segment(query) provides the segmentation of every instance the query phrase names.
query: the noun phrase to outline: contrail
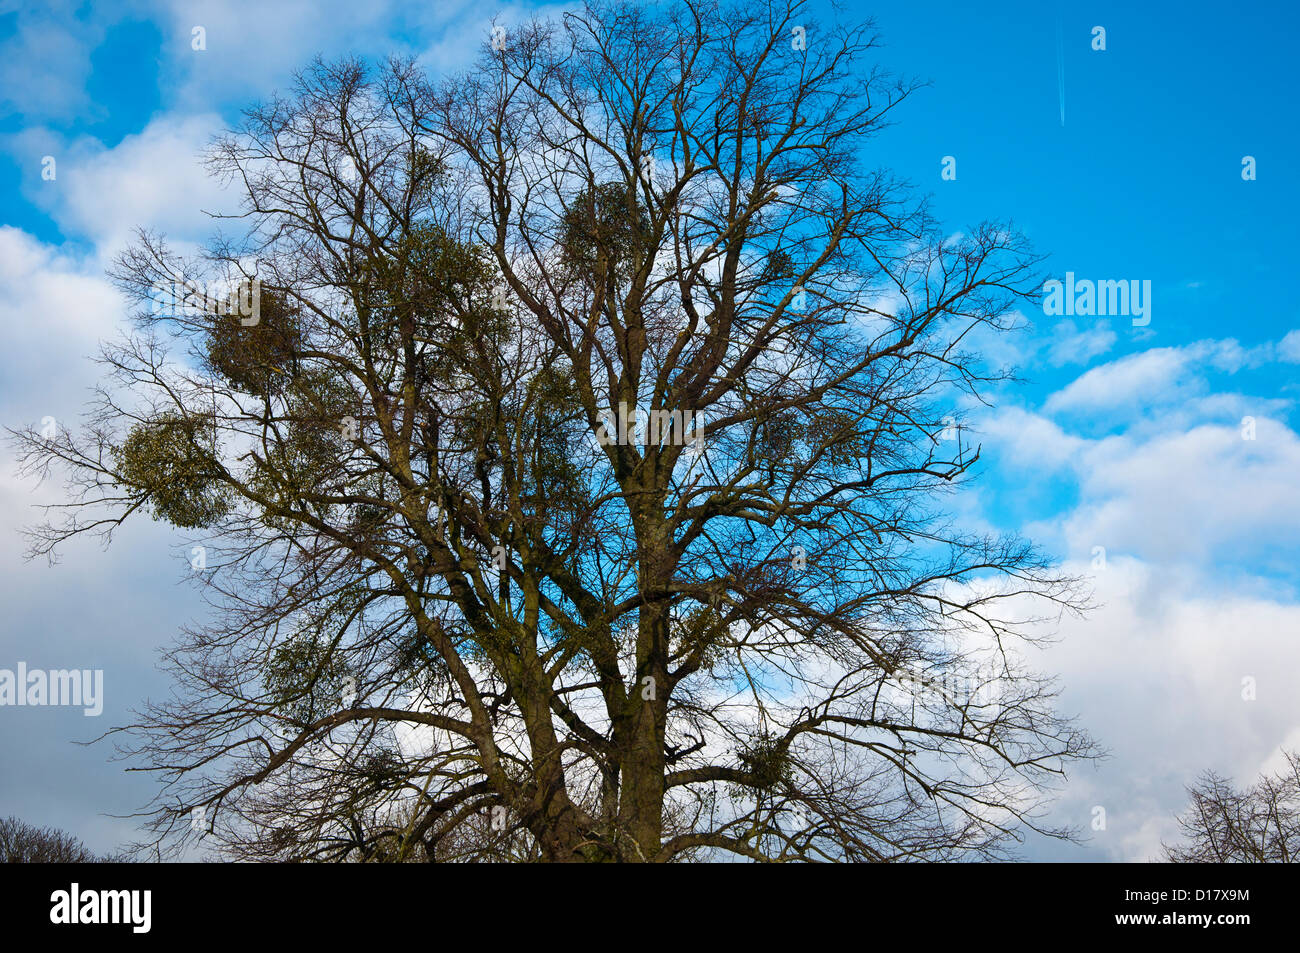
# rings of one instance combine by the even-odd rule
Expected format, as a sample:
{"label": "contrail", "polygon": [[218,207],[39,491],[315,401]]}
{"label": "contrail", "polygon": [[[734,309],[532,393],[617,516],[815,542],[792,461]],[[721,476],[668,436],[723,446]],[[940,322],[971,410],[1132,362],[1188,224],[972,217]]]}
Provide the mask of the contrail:
{"label": "contrail", "polygon": [[1063,127],[1065,123],[1065,72],[1063,52],[1063,28],[1061,19],[1058,14],[1058,86],[1060,110],[1060,121]]}

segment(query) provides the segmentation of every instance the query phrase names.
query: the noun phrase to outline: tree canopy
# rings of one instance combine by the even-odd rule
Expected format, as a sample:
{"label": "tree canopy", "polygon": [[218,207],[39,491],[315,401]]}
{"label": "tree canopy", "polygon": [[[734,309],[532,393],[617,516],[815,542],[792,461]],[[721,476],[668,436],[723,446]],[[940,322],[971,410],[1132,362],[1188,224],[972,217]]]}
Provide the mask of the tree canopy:
{"label": "tree canopy", "polygon": [[[48,554],[73,533],[107,533],[139,510],[186,530],[208,555],[194,575],[212,608],[167,654],[179,695],[146,710],[125,743],[163,782],[152,823],[159,843],[177,848],[197,837],[239,857],[311,860],[915,860],[1000,856],[1026,828],[1041,829],[1042,796],[1072,761],[1095,754],[1089,738],[1053,708],[1054,686],[1025,662],[1044,620],[1084,607],[1084,595],[1024,540],[964,530],[947,507],[981,460],[957,424],[1001,372],[986,367],[971,342],[1010,329],[1014,309],[1038,288],[1036,255],[1007,222],[946,231],[873,154],[873,139],[914,87],[880,68],[871,25],[815,24],[802,2],[761,5],[678,2],[647,7],[599,4],[512,30],[463,75],[435,80],[408,61],[311,63],[291,92],[255,106],[211,148],[211,170],[243,198],[237,233],[187,260],[149,230],[118,261],[113,277],[137,305],[134,332],[103,350],[108,376],[86,426],[49,439],[26,432],[27,467],[69,474],[73,515],[34,531],[34,552]],[[258,321],[203,307],[159,310],[155,289],[177,279],[261,295]]]}

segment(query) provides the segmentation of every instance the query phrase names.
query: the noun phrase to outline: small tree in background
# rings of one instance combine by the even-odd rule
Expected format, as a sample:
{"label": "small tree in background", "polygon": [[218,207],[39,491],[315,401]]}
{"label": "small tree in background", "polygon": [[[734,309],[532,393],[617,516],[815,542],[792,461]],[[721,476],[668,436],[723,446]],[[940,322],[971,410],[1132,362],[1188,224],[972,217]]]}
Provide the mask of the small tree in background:
{"label": "small tree in background", "polygon": [[11,816],[0,820],[0,863],[95,863],[120,859],[115,857],[98,857],[74,836],[52,827],[36,827]]}
{"label": "small tree in background", "polygon": [[1300,752],[1284,752],[1286,767],[1275,774],[1263,776],[1254,786],[1241,790],[1235,789],[1228,779],[1213,772],[1206,772],[1187,790],[1191,801],[1187,810],[1178,819],[1186,844],[1164,847],[1165,860],[1176,863],[1291,863],[1300,860]]}

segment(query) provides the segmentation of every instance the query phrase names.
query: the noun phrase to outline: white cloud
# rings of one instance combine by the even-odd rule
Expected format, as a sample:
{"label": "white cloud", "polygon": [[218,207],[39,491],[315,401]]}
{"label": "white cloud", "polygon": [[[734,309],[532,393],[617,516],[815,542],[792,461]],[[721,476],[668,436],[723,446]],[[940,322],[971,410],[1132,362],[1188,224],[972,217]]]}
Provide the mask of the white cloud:
{"label": "white cloud", "polygon": [[[1289,404],[1281,399],[1208,392],[1208,370],[1234,371],[1256,365],[1273,347],[1246,349],[1230,339],[1151,349],[1091,369],[1044,402],[1044,414],[1010,406],[979,422],[979,428],[1005,463],[1031,475],[1072,478],[1078,491],[1073,510],[1032,528],[1073,556],[1082,556],[1097,546],[1150,559],[1205,564],[1215,559],[1248,560],[1249,554],[1294,547],[1300,535],[1300,507],[1295,506],[1295,473],[1300,472],[1300,437],[1284,423]],[[1064,424],[1050,415],[1063,409],[1085,411],[1077,423]],[[1253,440],[1242,424],[1247,416],[1253,420]],[[1081,427],[1104,434],[1098,438],[1080,435]]]}
{"label": "white cloud", "polygon": [[[1078,557],[1090,553],[1094,546],[1156,560],[1206,564],[1218,559],[1238,560],[1272,547],[1293,548],[1300,537],[1300,508],[1295,505],[1295,474],[1300,471],[1300,437],[1278,420],[1262,417],[1255,419],[1255,440],[1246,440],[1239,424],[1199,424],[1188,429],[1146,433],[1149,421],[1124,433],[1093,440],[1076,435],[1046,417],[1012,407],[981,423],[980,429],[1002,461],[1029,477],[1069,476],[1074,480],[1079,498],[1073,509],[1025,529],[1028,534]],[[1009,475],[1012,484],[1024,481],[1021,475]]]}
{"label": "white cloud", "polygon": [[575,9],[579,6],[573,3],[545,4],[530,6],[516,3],[489,7],[467,4],[460,10],[454,22],[449,23],[443,31],[440,38],[421,53],[420,62],[432,72],[442,74],[454,73],[469,66],[479,54],[482,45],[489,37],[494,23],[505,27],[508,31],[520,24],[536,18],[560,20],[564,13]]}
{"label": "white cloud", "polygon": [[1300,507],[1295,506],[1295,474],[1300,471],[1300,442],[1295,433],[1275,421],[1258,420],[1255,440],[1245,440],[1237,426],[1203,426],[1137,443],[1125,438],[1108,438],[1091,445],[1077,463],[1082,503],[1066,522],[1066,536],[1074,552],[1102,545],[1165,560],[1209,559],[1233,549],[1239,554],[1271,545],[1292,545],[1300,528]]}
{"label": "white cloud", "polygon": [[1052,394],[1045,405],[1048,411],[1115,408],[1125,404],[1141,404],[1177,385],[1179,378],[1193,356],[1184,348],[1163,347],[1149,349],[1094,368],[1086,372],[1062,390]]}
{"label": "white cloud", "polygon": [[981,419],[977,425],[981,439],[987,437],[998,449],[1005,459],[1020,467],[1053,472],[1067,466],[1086,450],[1090,443],[1087,439],[1069,434],[1058,424],[1045,416],[1015,407],[1008,407],[987,418]]}
{"label": "white cloud", "polygon": [[1288,332],[1278,344],[1278,355],[1280,360],[1291,363],[1300,363],[1300,329],[1295,329]]}
{"label": "white cloud", "polygon": [[[328,60],[344,56],[362,56],[378,62],[393,54],[417,56],[431,69],[442,70],[465,66],[476,54],[494,14],[507,24],[527,17],[527,7],[513,5],[488,7],[468,0],[452,0],[427,4],[399,4],[386,0],[358,3],[341,0],[291,0],[269,4],[255,0],[237,0],[217,5],[197,0],[175,0],[167,5],[164,53],[177,79],[171,95],[176,108],[202,112],[213,102],[267,97],[274,90],[285,91],[296,71],[305,68],[317,54]],[[205,29],[206,50],[192,50],[192,30],[199,25]]]}
{"label": "white cloud", "polygon": [[160,116],[139,133],[126,137],[110,150],[91,137],[82,138],[61,146],[52,145],[50,133],[35,128],[13,137],[13,151],[33,152],[28,142],[38,142],[58,158],[57,177],[53,182],[40,181],[37,175],[29,177],[31,198],[49,212],[65,234],[91,239],[102,254],[121,248],[137,225],[193,239],[206,238],[214,223],[207,213],[232,211],[233,199],[203,167],[202,156],[212,136],[223,129],[223,121],[213,113],[182,117]]}
{"label": "white cloud", "polygon": [[103,33],[98,27],[76,16],[73,10],[55,12],[32,7],[20,7],[12,35],[0,45],[0,115],[20,113],[28,120],[64,119],[93,108],[84,89],[91,71],[90,52]]}
{"label": "white cloud", "polygon": [[1003,320],[1012,331],[996,330],[981,326],[966,337],[965,342],[992,369],[1030,368],[1044,364],[1054,368],[1073,364],[1086,365],[1095,358],[1110,351],[1119,339],[1109,320],[1099,319],[1094,323],[1081,325],[1071,320],[1061,320],[1047,325],[1040,317],[1031,318],[1018,310],[1007,314]]}
{"label": "white cloud", "polygon": [[[174,585],[184,564],[174,547],[184,537],[166,525],[138,518],[123,528],[107,558],[98,541],[83,537],[62,548],[63,563],[51,568],[43,560],[25,561],[21,530],[42,520],[40,505],[68,502],[59,472],[43,485],[17,477],[14,445],[0,439],[0,605],[5,606],[5,624],[0,627],[0,658],[47,668],[103,668],[106,712],[97,720],[63,709],[35,708],[6,713],[0,737],[0,762],[15,769],[0,771],[0,798],[14,814],[32,822],[69,829],[98,851],[114,850],[140,834],[134,821],[105,819],[101,814],[127,815],[154,794],[151,782],[106,763],[112,751],[103,744],[81,747],[70,742],[90,740],[111,725],[127,722],[132,706],[168,691],[168,679],[156,669],[157,649],[168,643],[181,625],[202,610],[193,590]],[[61,427],[73,424],[102,372],[88,357],[121,327],[126,303],[104,278],[95,255],[81,257],[44,244],[19,229],[2,226],[0,240],[0,426],[19,427],[52,415]]]}
{"label": "white cloud", "polygon": [[[1292,676],[1300,667],[1300,605],[1224,586],[1196,571],[1169,572],[1139,560],[1111,559],[1104,571],[1094,572],[1087,564],[1067,564],[1065,569],[1092,574],[1100,607],[1083,620],[1065,619],[1060,630],[1061,639],[1043,651],[1042,666],[1060,675],[1062,708],[1074,713],[1112,755],[1095,770],[1078,771],[1054,811],[1054,819],[1088,828],[1095,805],[1106,808],[1107,830],[1090,833],[1091,848],[1114,860],[1145,861],[1157,856],[1161,840],[1172,841],[1177,835],[1175,817],[1185,806],[1184,787],[1209,768],[1230,775],[1242,784],[1252,782],[1283,745],[1295,746],[1300,736]],[[1242,697],[1245,678],[1255,679],[1255,700]]]}
{"label": "white cloud", "polygon": [[88,358],[96,352],[100,341],[113,335],[126,309],[124,300],[102,275],[96,263],[60,253],[16,228],[0,226],[0,377],[4,382],[0,407],[8,416],[4,424],[31,423],[49,415],[64,420],[79,413],[99,372]]}
{"label": "white cloud", "polygon": [[1257,367],[1274,358],[1274,347],[1268,343],[1252,348],[1245,348],[1233,339],[1204,340],[1177,347],[1153,347],[1092,368],[1061,390],[1051,395],[1044,406],[1048,412],[1090,412],[1119,409],[1138,410],[1158,405],[1185,401],[1204,392],[1207,386],[1204,372],[1211,369],[1232,374],[1244,369]]}
{"label": "white cloud", "polygon": [[[1248,784],[1277,759],[1281,747],[1300,745],[1300,715],[1289,675],[1300,668],[1300,605],[1294,566],[1300,532],[1295,473],[1300,472],[1300,437],[1285,421],[1291,404],[1283,399],[1211,391],[1211,372],[1235,373],[1286,353],[1286,340],[1248,349],[1230,340],[1149,349],[1094,368],[1048,398],[1041,411],[1006,406],[978,425],[1002,463],[1003,494],[1048,481],[1073,484],[1054,516],[1017,528],[1069,558],[1062,568],[1093,577],[1099,607],[1082,620],[1066,618],[1056,630],[1061,639],[1043,651],[1041,667],[1060,677],[1062,709],[1073,713],[1112,752],[1111,761],[1074,773],[1051,820],[1080,826],[1102,858],[1142,862],[1159,856],[1161,843],[1178,839],[1176,816],[1186,805],[1185,787],[1210,768]],[[1093,809],[1106,808],[1107,830],[1092,831]],[[1242,679],[1256,679],[1256,700],[1242,698]],[[1040,856],[1074,856],[1068,850],[1038,844]],[[1094,547],[1104,547],[1105,569],[1093,569]],[[1241,418],[1255,418],[1254,439],[1245,439]]]}
{"label": "white cloud", "polygon": [[1053,366],[1072,364],[1087,364],[1092,358],[1108,352],[1114,345],[1117,338],[1108,321],[1100,321],[1096,325],[1081,329],[1070,319],[1057,324],[1053,329],[1053,337],[1048,346],[1048,362]]}

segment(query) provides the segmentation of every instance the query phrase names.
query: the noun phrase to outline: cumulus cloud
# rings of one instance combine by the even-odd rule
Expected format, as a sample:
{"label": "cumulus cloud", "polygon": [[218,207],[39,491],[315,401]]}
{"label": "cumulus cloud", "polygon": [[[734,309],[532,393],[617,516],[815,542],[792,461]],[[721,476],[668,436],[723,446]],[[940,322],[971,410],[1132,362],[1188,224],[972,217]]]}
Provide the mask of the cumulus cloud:
{"label": "cumulus cloud", "polygon": [[18,419],[29,422],[50,414],[59,418],[78,413],[96,376],[89,357],[96,352],[100,340],[112,336],[125,309],[121,298],[92,261],[63,253],[14,228],[3,225],[0,232],[0,376],[5,382],[0,401],[11,425]]}
{"label": "cumulus cloud", "polygon": [[1047,360],[1053,366],[1073,364],[1086,364],[1096,357],[1109,352],[1118,338],[1107,319],[1089,327],[1079,328],[1074,321],[1066,320],[1053,327],[1051,340],[1048,344]]}
{"label": "cumulus cloud", "polygon": [[21,6],[14,12],[15,22],[12,34],[0,44],[0,116],[15,114],[40,121],[63,120],[92,108],[85,87],[91,68],[90,53],[103,31],[98,25],[76,16],[73,9],[59,9],[57,3],[54,9],[42,9],[39,5]]}
{"label": "cumulus cloud", "polygon": [[1300,328],[1288,332],[1278,345],[1278,351],[1279,359],[1291,363],[1300,363]]}
{"label": "cumulus cloud", "polygon": [[104,254],[120,248],[138,225],[183,237],[202,240],[214,227],[209,213],[233,211],[232,200],[203,167],[202,155],[213,135],[225,128],[222,119],[212,113],[182,117],[160,116],[139,133],[126,137],[110,150],[93,137],[81,137],[62,144],[48,130],[34,129],[12,136],[7,144],[11,151],[34,152],[30,143],[38,143],[58,159],[57,177],[53,182],[40,181],[38,174],[29,178],[28,195],[56,221],[65,235],[88,239]]}
{"label": "cumulus cloud", "polygon": [[[1078,769],[1053,811],[1053,821],[1077,825],[1089,836],[1088,851],[1108,860],[1147,861],[1159,855],[1161,841],[1177,839],[1176,815],[1186,806],[1185,786],[1209,768],[1248,783],[1276,759],[1280,747],[1300,740],[1291,674],[1300,668],[1300,640],[1285,636],[1300,632],[1300,604],[1246,588],[1229,586],[1195,570],[1162,568],[1142,560],[1117,558],[1096,569],[1091,563],[1070,563],[1064,568],[1091,576],[1099,607],[1084,620],[1064,619],[1059,640],[1042,651],[1042,666],[1060,674],[1062,708],[1076,714],[1109,751],[1110,758],[1094,768]],[[1105,809],[1106,829],[1091,829],[1097,806]]]}
{"label": "cumulus cloud", "polygon": [[1068,433],[1062,426],[1048,417],[1020,407],[1009,406],[977,421],[980,439],[998,452],[1000,459],[1020,470],[1030,469],[1046,475],[1069,469],[1079,460],[1090,444],[1087,438]]}
{"label": "cumulus cloud", "polygon": [[1178,378],[1189,362],[1190,356],[1185,348],[1164,347],[1149,349],[1091,369],[1049,398],[1046,407],[1050,411],[1107,408],[1147,401],[1151,395],[1165,392],[1179,383]]}
{"label": "cumulus cloud", "polygon": [[1244,348],[1235,339],[1217,341],[1201,341],[1179,347],[1153,347],[1092,368],[1048,399],[1044,408],[1051,412],[1069,411],[1076,412],[1148,407],[1156,403],[1182,401],[1207,389],[1204,373],[1207,369],[1231,374],[1248,367],[1257,367],[1272,358],[1272,347],[1266,344],[1256,348]]}
{"label": "cumulus cloud", "polygon": [[[1109,762],[1076,773],[1053,812],[1052,821],[1077,825],[1090,835],[1090,849],[1103,859],[1141,861],[1158,857],[1162,842],[1177,839],[1176,815],[1185,807],[1185,786],[1211,768],[1247,784],[1300,738],[1300,721],[1287,680],[1300,664],[1300,600],[1293,583],[1300,528],[1294,477],[1300,470],[1300,436],[1286,423],[1291,404],[1280,398],[1214,391],[1211,376],[1259,367],[1272,358],[1285,359],[1290,335],[1279,344],[1248,348],[1231,339],[1149,349],[1094,367],[1048,397],[1040,409],[1006,406],[979,423],[981,432],[1005,468],[1001,474],[1010,488],[1054,479],[1069,485],[1055,516],[1019,528],[1068,557],[1062,568],[1092,578],[1098,608],[1082,620],[1063,619],[1056,642],[1044,651],[1041,667],[1060,676],[1062,701],[1113,754]],[[1030,856],[1061,857],[1059,846],[1035,844]],[[1093,829],[1098,807],[1105,810],[1105,829]]]}
{"label": "cumulus cloud", "polygon": [[1053,321],[1014,311],[1004,317],[1005,328],[1001,330],[979,327],[965,338],[965,342],[993,369],[1023,371],[1027,368],[1056,368],[1089,364],[1096,358],[1110,352],[1119,339],[1109,320],[1103,318],[1091,323],[1078,323],[1069,319]]}
{"label": "cumulus cloud", "polygon": [[[125,723],[141,699],[167,691],[167,680],[156,668],[157,649],[201,609],[194,591],[175,586],[183,550],[179,535],[161,524],[138,519],[124,527],[108,560],[96,539],[75,540],[63,549],[60,566],[25,561],[21,530],[41,520],[40,506],[67,501],[57,478],[41,484],[18,478],[13,444],[0,440],[0,605],[5,606],[5,624],[0,627],[0,668],[24,661],[35,668],[87,668],[104,670],[105,711],[100,718],[85,718],[78,709],[48,708],[5,709],[0,734],[0,763],[16,769],[0,771],[0,797],[8,811],[37,824],[51,824],[76,833],[95,851],[111,852],[139,835],[135,821],[107,817],[134,812],[153,792],[153,784],[142,777],[105,765],[111,753],[106,745],[79,746],[112,725]],[[44,244],[19,229],[0,228],[0,426],[21,427],[52,416],[60,427],[76,422],[101,371],[90,359],[101,340],[116,335],[126,304],[103,277],[94,254],[81,256]]]}
{"label": "cumulus cloud", "polygon": [[[1258,365],[1260,352],[1229,341],[1202,341],[1183,347],[1154,348],[1095,367],[1047,398],[1041,412],[1011,405],[980,421],[979,428],[1005,463],[1025,473],[1070,478],[1077,493],[1072,510],[1035,529],[1046,532],[1065,551],[1078,557],[1098,546],[1157,560],[1207,561],[1215,557],[1244,558],[1248,552],[1293,546],[1300,526],[1300,509],[1294,505],[1294,474],[1300,471],[1300,437],[1285,424],[1286,400],[1207,392],[1209,373]],[[1077,421],[1067,412],[1085,409],[1087,418]],[[1083,427],[1101,432],[1101,437],[1082,434]]]}
{"label": "cumulus cloud", "polygon": [[1092,444],[1077,463],[1083,501],[1066,521],[1067,540],[1074,550],[1109,544],[1126,552],[1140,552],[1162,560],[1209,558],[1293,543],[1300,528],[1300,507],[1295,506],[1295,474],[1300,471],[1300,444],[1295,433],[1276,421],[1260,420],[1253,440],[1246,440],[1238,427],[1208,425],[1139,442],[1112,437]]}

